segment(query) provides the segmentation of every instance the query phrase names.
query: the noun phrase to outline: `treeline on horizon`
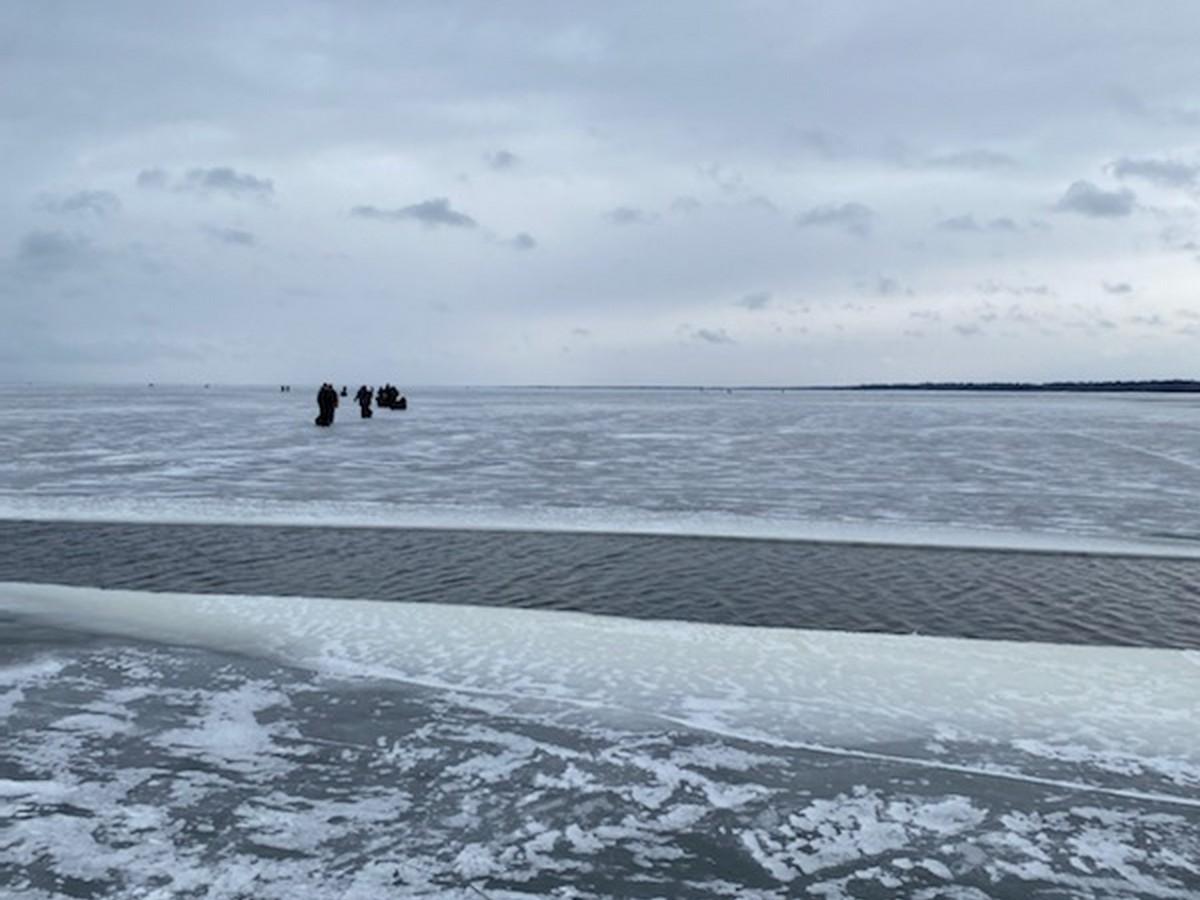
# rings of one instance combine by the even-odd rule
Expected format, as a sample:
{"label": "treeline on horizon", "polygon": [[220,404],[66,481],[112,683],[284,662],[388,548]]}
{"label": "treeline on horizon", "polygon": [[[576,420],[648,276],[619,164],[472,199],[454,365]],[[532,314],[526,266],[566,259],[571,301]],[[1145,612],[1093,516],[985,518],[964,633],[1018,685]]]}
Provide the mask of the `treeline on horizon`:
{"label": "treeline on horizon", "polygon": [[846,391],[956,391],[995,392],[1133,392],[1200,393],[1200,380],[1178,379],[1158,380],[1019,382],[923,382],[869,383],[849,385],[779,385],[596,384],[572,385],[538,384],[512,385],[507,387],[549,391],[570,390],[594,391],[609,390],[652,391],[769,392]]}
{"label": "treeline on horizon", "polygon": [[929,391],[1066,392],[1200,392],[1200,381],[1183,379],[1163,380],[1113,381],[1059,381],[1038,383],[1018,382],[939,382],[866,384],[831,388],[841,390],[925,390]]}

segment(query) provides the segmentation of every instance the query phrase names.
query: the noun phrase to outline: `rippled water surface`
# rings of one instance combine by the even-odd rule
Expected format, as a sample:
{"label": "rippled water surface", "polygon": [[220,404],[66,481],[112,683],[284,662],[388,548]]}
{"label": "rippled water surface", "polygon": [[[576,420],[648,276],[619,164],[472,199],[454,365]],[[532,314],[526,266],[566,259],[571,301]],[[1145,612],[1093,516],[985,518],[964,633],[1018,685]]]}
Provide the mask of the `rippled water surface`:
{"label": "rippled water surface", "polygon": [[641,535],[304,527],[33,522],[0,522],[0,579],[164,591],[306,595],[580,611],[635,618],[1033,641],[1200,649],[1200,559],[859,545],[814,542]]}

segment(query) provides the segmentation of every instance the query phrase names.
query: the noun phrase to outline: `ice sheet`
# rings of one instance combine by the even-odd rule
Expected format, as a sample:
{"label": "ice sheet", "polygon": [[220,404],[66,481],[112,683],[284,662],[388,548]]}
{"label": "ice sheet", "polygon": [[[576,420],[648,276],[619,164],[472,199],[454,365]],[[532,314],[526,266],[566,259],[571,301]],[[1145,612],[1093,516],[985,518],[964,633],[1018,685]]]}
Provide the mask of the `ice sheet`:
{"label": "ice sheet", "polygon": [[[888,744],[922,742],[931,750],[913,764],[952,770],[973,764],[938,754],[938,741],[999,743],[1046,762],[1085,758],[1100,772],[1144,771],[1169,784],[1200,785],[1200,654],[1188,651],[1053,645],[626,620],[573,613],[316,598],[167,594],[0,583],[0,608],[60,623],[151,640],[179,642],[256,654],[342,677],[387,679],[479,695],[601,709],[728,737],[886,760]],[[1200,799],[1179,794],[1176,802],[1200,806]],[[992,771],[996,777],[1026,778],[1021,772]]]}
{"label": "ice sheet", "polygon": [[[1191,654],[804,633],[592,619],[588,616],[309,599],[135,594],[2,584],[0,610],[9,640],[0,645],[4,779],[0,781],[0,894],[236,898],[627,896],[1018,898],[1067,894],[1117,900],[1194,896],[1200,883],[1200,772],[1190,734],[1196,664]],[[862,721],[849,728],[836,711],[845,703]],[[975,666],[984,682],[950,689]]]}
{"label": "ice sheet", "polygon": [[1200,403],[1191,397],[867,394],[818,392],[580,391],[434,389],[417,392],[407,413],[384,411],[369,421],[343,415],[332,430],[312,427],[312,397],[268,388],[35,388],[0,385],[0,516],[15,517],[577,529],[1062,549],[1142,549],[1195,554],[1200,548]]}

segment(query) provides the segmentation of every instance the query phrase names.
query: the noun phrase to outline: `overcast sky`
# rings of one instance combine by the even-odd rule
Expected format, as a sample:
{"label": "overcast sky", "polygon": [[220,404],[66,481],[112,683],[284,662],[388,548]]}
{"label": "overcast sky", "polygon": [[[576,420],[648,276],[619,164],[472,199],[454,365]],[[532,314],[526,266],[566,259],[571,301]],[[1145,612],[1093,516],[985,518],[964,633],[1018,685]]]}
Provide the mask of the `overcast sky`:
{"label": "overcast sky", "polygon": [[1200,4],[1180,3],[750,2],[546,3],[147,3],[13,2],[0,7],[0,380],[263,382],[812,384],[891,380],[1200,377]]}

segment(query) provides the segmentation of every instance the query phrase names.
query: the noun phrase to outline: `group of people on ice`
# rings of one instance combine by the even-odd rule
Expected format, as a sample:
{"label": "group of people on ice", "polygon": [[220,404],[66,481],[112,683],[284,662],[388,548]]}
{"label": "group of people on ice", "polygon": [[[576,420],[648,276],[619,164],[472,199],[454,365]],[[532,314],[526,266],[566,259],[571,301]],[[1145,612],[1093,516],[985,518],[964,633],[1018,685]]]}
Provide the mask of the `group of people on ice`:
{"label": "group of people on ice", "polygon": [[[371,407],[372,399],[379,408],[407,410],[407,399],[397,388],[389,383],[375,390],[365,385],[361,385],[354,398],[360,407],[361,418],[371,418],[373,413]],[[316,426],[327,427],[332,425],[339,402],[339,397],[348,397],[348,390],[346,386],[342,387],[340,394],[331,383],[323,383],[317,394],[319,414],[315,420]]]}

